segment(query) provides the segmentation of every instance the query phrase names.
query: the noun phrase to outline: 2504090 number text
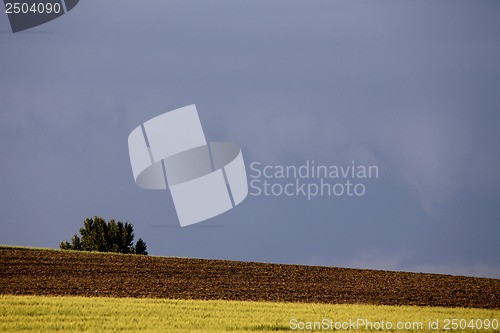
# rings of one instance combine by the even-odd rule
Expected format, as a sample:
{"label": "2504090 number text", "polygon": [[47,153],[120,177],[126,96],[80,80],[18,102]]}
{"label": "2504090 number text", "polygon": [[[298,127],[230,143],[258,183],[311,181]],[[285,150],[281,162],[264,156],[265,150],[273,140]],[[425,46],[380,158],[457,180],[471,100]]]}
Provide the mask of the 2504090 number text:
{"label": "2504090 number text", "polygon": [[32,4],[26,3],[15,2],[13,3],[8,2],[4,4],[6,9],[6,14],[30,14],[28,13],[37,14],[49,14],[56,13],[56,14],[60,13],[62,9],[60,3],[49,3],[51,2],[43,3],[41,2]]}

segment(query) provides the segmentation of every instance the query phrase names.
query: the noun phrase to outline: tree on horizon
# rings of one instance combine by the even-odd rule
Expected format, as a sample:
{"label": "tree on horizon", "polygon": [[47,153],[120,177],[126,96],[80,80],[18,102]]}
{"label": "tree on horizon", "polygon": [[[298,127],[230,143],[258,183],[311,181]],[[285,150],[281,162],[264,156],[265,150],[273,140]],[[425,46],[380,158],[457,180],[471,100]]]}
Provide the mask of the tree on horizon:
{"label": "tree on horizon", "polygon": [[129,254],[138,254],[147,255],[147,244],[140,238],[134,246],[134,229],[133,224],[126,222],[116,221],[112,219],[108,222],[103,218],[99,216],[94,216],[94,218],[86,218],[84,222],[84,226],[79,230],[81,238],[76,234],[74,234],[70,243],[66,241],[60,243],[60,248],[64,250],[99,251],[100,252],[111,252]]}

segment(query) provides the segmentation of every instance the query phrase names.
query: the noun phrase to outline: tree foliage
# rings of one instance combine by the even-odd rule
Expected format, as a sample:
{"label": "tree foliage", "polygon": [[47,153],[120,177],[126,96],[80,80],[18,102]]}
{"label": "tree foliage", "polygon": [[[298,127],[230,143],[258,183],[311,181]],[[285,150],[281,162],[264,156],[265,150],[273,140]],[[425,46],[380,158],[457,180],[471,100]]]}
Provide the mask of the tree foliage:
{"label": "tree foliage", "polygon": [[147,250],[147,246],[145,242],[141,239],[143,238],[138,238],[140,239],[136,242],[135,248],[135,252],[136,254],[140,254],[147,255],[148,254]]}
{"label": "tree foliage", "polygon": [[111,252],[130,254],[142,254],[147,255],[147,244],[140,238],[134,246],[134,233],[133,224],[126,222],[116,221],[112,219],[108,222],[102,217],[96,216],[93,218],[87,218],[84,222],[84,226],[80,228],[81,239],[76,233],[72,238],[71,244],[67,241],[60,243],[60,248],[64,249],[90,251]]}

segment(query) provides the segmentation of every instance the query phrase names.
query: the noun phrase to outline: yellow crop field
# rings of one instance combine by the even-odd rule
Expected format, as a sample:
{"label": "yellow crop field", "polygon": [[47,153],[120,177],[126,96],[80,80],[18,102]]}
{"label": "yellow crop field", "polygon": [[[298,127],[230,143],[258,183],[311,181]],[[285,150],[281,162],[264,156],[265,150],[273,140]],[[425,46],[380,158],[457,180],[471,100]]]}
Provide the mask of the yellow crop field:
{"label": "yellow crop field", "polygon": [[195,332],[267,332],[284,331],[327,332],[331,331],[372,332],[499,332],[500,310],[402,306],[345,305],[320,304],[226,301],[176,300],[162,299],[86,297],[21,296],[7,295],[0,295],[0,332]]}

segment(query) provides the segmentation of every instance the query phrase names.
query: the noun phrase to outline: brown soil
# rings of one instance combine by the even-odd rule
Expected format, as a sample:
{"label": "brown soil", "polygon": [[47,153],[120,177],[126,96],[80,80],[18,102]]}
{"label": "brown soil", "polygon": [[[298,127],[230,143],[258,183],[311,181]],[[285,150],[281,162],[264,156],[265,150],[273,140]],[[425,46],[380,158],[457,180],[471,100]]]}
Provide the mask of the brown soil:
{"label": "brown soil", "polygon": [[500,309],[500,279],[491,279],[456,276],[368,270],[226,261],[78,252],[25,249],[0,248],[0,294],[108,296],[189,299],[214,299],[256,301],[274,301],[340,303],[367,303],[372,304],[491,308]]}

